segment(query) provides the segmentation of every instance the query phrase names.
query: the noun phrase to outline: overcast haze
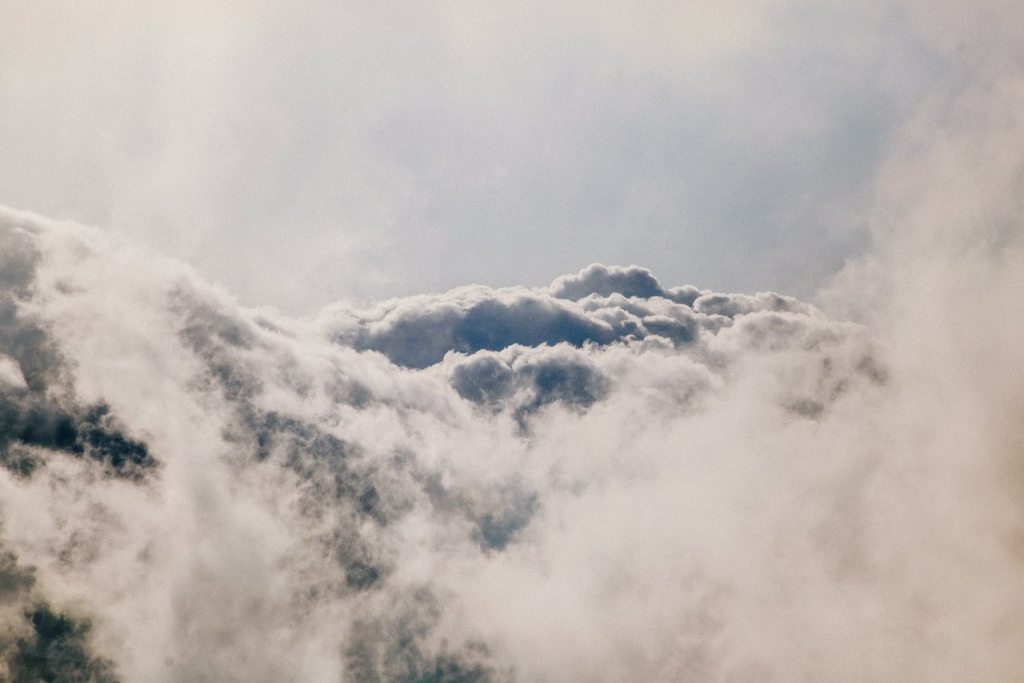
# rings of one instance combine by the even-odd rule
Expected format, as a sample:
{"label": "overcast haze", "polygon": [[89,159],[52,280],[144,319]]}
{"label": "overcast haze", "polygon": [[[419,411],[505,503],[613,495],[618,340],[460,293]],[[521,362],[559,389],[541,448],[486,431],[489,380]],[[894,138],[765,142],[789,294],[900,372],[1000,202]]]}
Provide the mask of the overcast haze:
{"label": "overcast haze", "polygon": [[339,297],[371,298],[445,289],[469,283],[539,285],[593,262],[640,263],[669,278],[729,291],[779,290],[806,297],[865,244],[870,184],[894,139],[922,108],[954,94],[991,55],[993,25],[983,6],[887,2],[414,3],[156,2],[130,6],[101,2],[5,3],[0,49],[1,197],[9,206],[125,232],[189,262],[251,304],[271,304],[302,314]]}
{"label": "overcast haze", "polygon": [[1024,675],[1024,225],[1024,15],[1016,2],[941,2],[761,3],[413,4],[177,3],[2,3],[0,31],[0,678],[13,681],[418,683],[1020,680]]}

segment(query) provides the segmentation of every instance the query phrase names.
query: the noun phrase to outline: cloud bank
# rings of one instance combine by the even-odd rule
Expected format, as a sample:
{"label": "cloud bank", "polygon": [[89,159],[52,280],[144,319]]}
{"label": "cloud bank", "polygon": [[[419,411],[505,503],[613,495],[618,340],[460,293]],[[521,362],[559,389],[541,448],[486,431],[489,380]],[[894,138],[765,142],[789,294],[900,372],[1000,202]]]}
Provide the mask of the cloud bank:
{"label": "cloud bank", "polygon": [[[539,288],[476,286],[359,306],[336,303],[303,320],[245,307],[177,261],[164,260],[90,229],[11,210],[0,212],[0,501],[0,654],[11,680],[174,681],[498,681],[1011,679],[1021,675],[1024,512],[1020,480],[1024,274],[1014,155],[970,168],[963,159],[977,140],[948,126],[944,145],[894,156],[890,173],[903,178],[947,163],[960,171],[952,186],[891,186],[878,211],[901,211],[898,230],[878,229],[875,255],[848,267],[817,306],[775,293],[731,294],[663,284],[645,268],[593,265]],[[941,197],[958,188],[977,199],[971,217],[936,213]],[[1002,149],[1019,129],[1009,123],[978,159]],[[1012,112],[1020,91],[1010,89],[989,100]]]}

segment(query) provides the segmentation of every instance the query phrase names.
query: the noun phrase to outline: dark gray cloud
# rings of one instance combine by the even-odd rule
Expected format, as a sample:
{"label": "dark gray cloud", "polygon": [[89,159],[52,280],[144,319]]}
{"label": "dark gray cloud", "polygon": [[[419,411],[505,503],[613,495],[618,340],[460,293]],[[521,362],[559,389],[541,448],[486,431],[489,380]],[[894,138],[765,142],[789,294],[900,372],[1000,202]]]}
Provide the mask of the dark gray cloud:
{"label": "dark gray cloud", "polygon": [[36,605],[24,615],[32,627],[31,635],[16,640],[8,665],[12,683],[26,683],[40,681],[80,681],[90,683],[116,683],[112,661],[90,655],[86,640],[92,625],[87,621],[80,621],[61,613],[55,613],[47,605]]}
{"label": "dark gray cloud", "polygon": [[739,294],[705,293],[695,299],[692,304],[696,310],[707,315],[719,315],[731,318],[741,315],[763,311],[792,312],[809,313],[812,309],[806,304],[798,301],[793,298],[769,292],[753,295]]}
{"label": "dark gray cloud", "polygon": [[0,610],[5,620],[5,631],[0,637],[0,649],[6,669],[7,680],[13,683],[36,683],[40,681],[98,683],[114,683],[118,680],[113,662],[94,654],[90,638],[91,623],[86,619],[56,610],[39,596],[36,590],[35,568],[21,564],[15,554],[0,549]]}
{"label": "dark gray cloud", "polygon": [[151,454],[145,442],[127,436],[108,406],[102,403],[91,406],[77,405],[67,409],[58,402],[38,396],[29,391],[0,387],[0,463],[10,471],[29,477],[36,468],[45,464],[46,452],[55,452],[80,458],[85,457],[100,463],[111,476],[140,481],[157,468],[159,463]]}
{"label": "dark gray cloud", "polygon": [[497,671],[489,661],[488,647],[483,643],[472,642],[457,648],[443,642],[440,647],[429,645],[430,637],[441,616],[441,609],[435,597],[426,590],[418,590],[405,597],[402,601],[387,606],[377,618],[357,621],[353,627],[353,637],[345,653],[347,677],[356,683],[381,683],[393,681],[404,683],[496,683],[510,680],[506,673]]}
{"label": "dark gray cloud", "polygon": [[608,267],[595,263],[574,276],[559,277],[547,290],[466,288],[439,295],[396,300],[369,310],[338,311],[333,319],[325,319],[336,341],[360,350],[377,350],[399,365],[421,369],[440,362],[448,352],[471,354],[481,351],[498,351],[516,345],[532,347],[565,343],[579,348],[587,344],[603,345],[653,335],[661,335],[680,345],[695,341],[701,325],[691,305],[701,294],[692,285],[664,289],[648,270],[637,267]]}
{"label": "dark gray cloud", "polygon": [[515,391],[518,378],[508,363],[496,354],[476,353],[465,362],[457,364],[453,369],[451,379],[452,385],[460,396],[476,404],[497,406]]}
{"label": "dark gray cloud", "polygon": [[496,410],[510,409],[521,421],[544,406],[557,401],[567,406],[585,409],[607,396],[611,381],[585,356],[561,348],[539,354],[521,354],[512,356],[510,361],[503,360],[501,355],[483,352],[470,355],[463,361],[456,361],[451,371],[451,383],[460,396],[477,404]]}
{"label": "dark gray cloud", "polygon": [[390,312],[381,320],[363,322],[358,328],[338,334],[336,339],[357,349],[379,351],[399,365],[416,368],[423,368],[440,362],[448,351],[471,353],[483,350],[500,350],[515,344],[533,346],[565,342],[580,347],[586,342],[609,343],[621,335],[622,331],[601,320],[590,317],[577,307],[565,305],[549,296],[523,292],[481,292],[482,296],[463,297],[439,297],[436,302],[424,303],[423,308],[404,306]]}

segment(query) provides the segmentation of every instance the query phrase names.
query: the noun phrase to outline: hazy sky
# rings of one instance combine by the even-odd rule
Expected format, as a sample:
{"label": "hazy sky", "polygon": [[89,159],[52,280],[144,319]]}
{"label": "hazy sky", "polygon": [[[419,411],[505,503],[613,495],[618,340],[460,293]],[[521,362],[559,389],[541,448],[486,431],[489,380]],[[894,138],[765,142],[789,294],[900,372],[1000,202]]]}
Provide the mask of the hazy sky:
{"label": "hazy sky", "polygon": [[5,2],[0,40],[0,204],[130,233],[165,253],[183,258],[251,304],[272,304],[302,314],[339,297],[370,298],[444,289],[469,283],[541,285],[593,262],[646,265],[667,282],[732,291],[776,290],[805,297],[867,243],[864,211],[878,166],[909,120],[956,89],[990,50],[992,28],[983,18],[996,4],[887,2],[424,2],[151,2],[127,6],[111,1]]}

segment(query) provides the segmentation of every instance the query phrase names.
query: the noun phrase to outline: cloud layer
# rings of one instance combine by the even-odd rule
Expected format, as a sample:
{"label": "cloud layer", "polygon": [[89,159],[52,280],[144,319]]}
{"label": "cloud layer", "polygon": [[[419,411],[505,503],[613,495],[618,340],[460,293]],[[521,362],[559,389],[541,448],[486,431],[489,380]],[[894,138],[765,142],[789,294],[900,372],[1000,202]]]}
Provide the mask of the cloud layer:
{"label": "cloud layer", "polygon": [[[776,294],[729,294],[663,284],[646,268],[593,265],[541,288],[467,288],[358,306],[336,304],[305,320],[242,307],[182,264],[153,257],[89,229],[7,210],[2,213],[0,412],[3,517],[0,580],[3,656],[12,679],[63,676],[99,680],[547,681],[1011,678],[1021,673],[1017,652],[1024,625],[1014,606],[1024,594],[1019,466],[1020,353],[1021,233],[1002,224],[983,234],[906,219],[934,238],[931,252],[899,245],[921,239],[914,228],[880,236],[878,256],[846,271],[830,296],[865,323],[840,322],[810,304]],[[1013,195],[1012,185],[988,189],[989,216]],[[935,165],[935,158],[905,155],[893,170]],[[866,283],[884,280],[897,286],[881,299],[868,294]]]}

